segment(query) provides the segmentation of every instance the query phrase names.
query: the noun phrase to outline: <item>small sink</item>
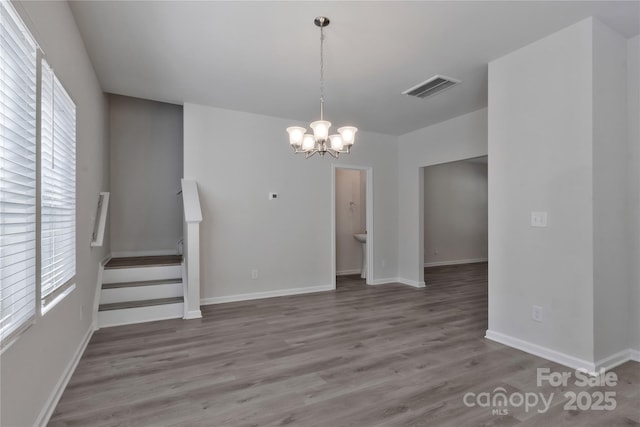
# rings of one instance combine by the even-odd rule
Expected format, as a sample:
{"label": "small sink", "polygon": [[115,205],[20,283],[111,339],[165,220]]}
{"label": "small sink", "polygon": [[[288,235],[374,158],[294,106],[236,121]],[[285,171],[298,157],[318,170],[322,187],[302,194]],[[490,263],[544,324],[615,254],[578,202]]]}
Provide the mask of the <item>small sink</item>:
{"label": "small sink", "polygon": [[366,279],[367,265],[367,252],[366,248],[367,234],[365,233],[363,234],[353,234],[354,240],[355,238],[358,242],[362,243],[362,259],[361,274],[361,278]]}
{"label": "small sink", "polygon": [[354,234],[353,236],[358,242],[362,243],[366,243],[367,234]]}

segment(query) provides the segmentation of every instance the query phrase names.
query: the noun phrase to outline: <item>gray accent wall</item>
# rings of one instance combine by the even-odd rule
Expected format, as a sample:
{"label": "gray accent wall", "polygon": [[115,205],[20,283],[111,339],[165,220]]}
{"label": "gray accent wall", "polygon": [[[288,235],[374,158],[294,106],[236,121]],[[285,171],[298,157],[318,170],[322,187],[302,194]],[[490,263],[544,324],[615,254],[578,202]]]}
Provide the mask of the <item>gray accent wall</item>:
{"label": "gray accent wall", "polygon": [[160,253],[176,253],[178,240],[182,238],[182,198],[178,193],[183,172],[183,110],[182,106],[110,94],[111,197],[110,202],[111,243],[113,255],[155,254]]}

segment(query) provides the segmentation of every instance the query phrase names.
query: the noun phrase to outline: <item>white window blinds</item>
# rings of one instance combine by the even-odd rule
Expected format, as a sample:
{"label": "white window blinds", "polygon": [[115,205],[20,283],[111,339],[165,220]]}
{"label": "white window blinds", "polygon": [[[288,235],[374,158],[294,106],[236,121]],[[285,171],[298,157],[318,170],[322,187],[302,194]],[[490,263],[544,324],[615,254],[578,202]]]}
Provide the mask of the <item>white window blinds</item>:
{"label": "white window blinds", "polygon": [[0,5],[0,336],[3,344],[14,334],[27,325],[35,315],[36,253],[36,44],[9,3],[2,1]]}
{"label": "white window blinds", "polygon": [[44,59],[42,63],[41,116],[41,296],[45,305],[75,280],[76,262],[76,114],[75,105]]}

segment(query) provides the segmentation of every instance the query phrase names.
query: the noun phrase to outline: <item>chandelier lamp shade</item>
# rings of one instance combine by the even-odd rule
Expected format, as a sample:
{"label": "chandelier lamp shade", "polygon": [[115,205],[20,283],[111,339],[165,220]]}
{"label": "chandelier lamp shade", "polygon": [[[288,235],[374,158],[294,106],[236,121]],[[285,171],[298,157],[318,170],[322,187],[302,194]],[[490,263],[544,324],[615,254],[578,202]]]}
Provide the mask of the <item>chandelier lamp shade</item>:
{"label": "chandelier lamp shade", "polygon": [[324,28],[329,25],[330,21],[327,17],[316,17],[313,23],[320,28],[320,119],[309,124],[313,133],[308,133],[306,128],[298,126],[291,126],[286,129],[289,135],[289,142],[295,153],[304,153],[306,159],[318,153],[323,156],[328,152],[333,158],[338,158],[340,153],[349,153],[352,146],[354,145],[357,128],[352,126],[343,126],[337,129],[337,134],[330,134],[331,122],[324,120]]}

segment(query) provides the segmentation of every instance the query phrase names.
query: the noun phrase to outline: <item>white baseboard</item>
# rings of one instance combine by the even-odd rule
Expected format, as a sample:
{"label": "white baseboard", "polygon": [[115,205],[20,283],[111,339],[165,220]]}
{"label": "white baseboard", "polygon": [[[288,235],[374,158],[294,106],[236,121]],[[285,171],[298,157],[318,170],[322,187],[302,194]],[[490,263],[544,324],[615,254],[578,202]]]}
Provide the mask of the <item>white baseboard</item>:
{"label": "white baseboard", "polygon": [[424,281],[420,282],[402,278],[397,278],[396,281],[403,284],[411,286],[417,288],[424,288],[426,285]]}
{"label": "white baseboard", "polygon": [[407,285],[418,288],[425,288],[425,282],[419,282],[406,279],[397,277],[393,278],[376,279],[369,282],[368,285],[380,285],[394,283],[398,283]]}
{"label": "white baseboard", "polygon": [[350,275],[357,274],[361,274],[361,270],[359,269],[352,269],[348,270],[336,271],[336,276]]}
{"label": "white baseboard", "polygon": [[136,251],[115,251],[110,255],[114,258],[129,257],[156,256],[169,255],[178,255],[177,250],[173,249],[174,250],[158,250]]}
{"label": "white baseboard", "polygon": [[629,349],[626,349],[605,358],[596,361],[595,366],[595,371],[599,372],[603,369],[607,371],[629,361],[633,360],[633,350]]}
{"label": "white baseboard", "polygon": [[189,311],[184,315],[183,319],[186,320],[193,319],[202,318],[202,315],[201,310],[197,309],[199,310],[193,310]]}
{"label": "white baseboard", "polygon": [[487,262],[489,258],[475,258],[471,259],[451,260],[447,261],[425,262],[423,267],[432,267],[439,266],[454,265],[474,263],[483,262]]}
{"label": "white baseboard", "polygon": [[368,283],[366,284],[371,285],[381,285],[393,283],[400,283],[398,278],[381,278],[383,279],[378,279],[372,280]]}
{"label": "white baseboard", "polygon": [[632,349],[626,349],[594,362],[581,359],[535,344],[504,334],[487,329],[485,338],[526,352],[560,364],[575,369],[581,369],[585,370],[592,375],[598,375],[603,369],[607,371],[629,361],[636,361],[640,362],[640,351]]}
{"label": "white baseboard", "polygon": [[571,368],[585,370],[590,373],[594,373],[597,371],[595,363],[585,360],[532,343],[498,332],[487,330],[485,338],[517,349]]}
{"label": "white baseboard", "polygon": [[111,255],[107,255],[98,265],[98,270],[97,281],[95,290],[93,307],[92,314],[92,327],[94,331],[99,329],[98,322],[98,310],[100,302],[101,293],[103,278],[104,271],[104,267],[110,260],[112,258]]}
{"label": "white baseboard", "polygon": [[36,421],[35,425],[40,426],[46,426],[50,419],[62,395],[78,364],[93,334],[94,330],[92,326],[86,331],[86,333],[73,356],[46,402]]}
{"label": "white baseboard", "polygon": [[283,289],[279,290],[261,292],[240,294],[226,296],[206,298],[201,299],[201,305],[219,304],[223,303],[243,301],[267,298],[293,295],[297,295],[328,291],[332,291],[335,289],[333,285],[322,285],[324,286],[319,286],[300,288]]}

